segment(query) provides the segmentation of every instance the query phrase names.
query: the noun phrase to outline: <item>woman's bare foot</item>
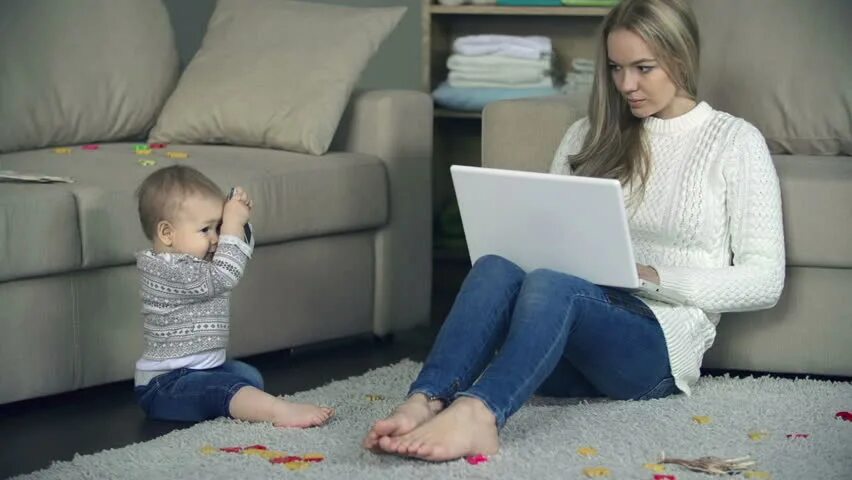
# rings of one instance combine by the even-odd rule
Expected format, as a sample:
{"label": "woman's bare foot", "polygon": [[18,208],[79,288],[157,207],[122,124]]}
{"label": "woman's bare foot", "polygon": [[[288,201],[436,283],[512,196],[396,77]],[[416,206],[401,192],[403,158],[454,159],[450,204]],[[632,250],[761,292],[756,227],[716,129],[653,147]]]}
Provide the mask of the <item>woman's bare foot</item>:
{"label": "woman's bare foot", "polygon": [[325,424],[334,414],[334,410],[328,407],[321,407],[316,405],[295,403],[286,401],[280,398],[276,398],[277,402],[273,407],[273,417],[272,422],[274,426],[279,427],[305,428],[319,426]]}
{"label": "woman's bare foot", "polygon": [[499,449],[499,439],[495,416],[480,400],[468,397],[459,397],[449,407],[433,418],[405,435],[392,437],[387,436],[379,439],[379,445],[385,452],[415,457],[431,461],[446,461],[477,454],[495,454]]}
{"label": "woman's bare foot", "polygon": [[430,400],[425,395],[418,393],[413,395],[405,402],[397,407],[388,417],[375,423],[362,442],[364,448],[379,451],[378,447],[379,441],[382,437],[392,437],[406,434],[425,422],[433,418],[444,407],[440,400]]}

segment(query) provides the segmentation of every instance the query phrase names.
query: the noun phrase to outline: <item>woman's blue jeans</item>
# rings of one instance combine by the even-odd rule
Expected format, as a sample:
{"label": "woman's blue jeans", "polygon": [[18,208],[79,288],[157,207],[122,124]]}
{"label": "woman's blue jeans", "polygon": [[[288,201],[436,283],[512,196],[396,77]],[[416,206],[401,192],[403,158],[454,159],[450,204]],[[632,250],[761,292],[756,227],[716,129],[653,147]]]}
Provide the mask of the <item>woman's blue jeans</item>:
{"label": "woman's blue jeans", "polygon": [[467,277],[420,373],[410,388],[409,395],[417,393],[451,402],[460,395],[479,399],[495,414],[498,428],[535,393],[559,397],[581,397],[604,396],[616,399],[646,399],[664,397],[675,392],[664,335],[652,311],[640,300],[627,292],[599,286],[573,276],[542,269],[525,274],[517,265],[501,257],[487,255],[476,262]]}
{"label": "woman's blue jeans", "polygon": [[149,418],[158,420],[187,421],[195,422],[220,417],[230,417],[229,405],[232,398],[240,388],[251,386],[263,390],[263,380],[259,370],[243,362],[230,360],[215,368],[199,370],[184,368],[176,369],[153,378],[147,385],[135,387],[134,391],[137,402]]}

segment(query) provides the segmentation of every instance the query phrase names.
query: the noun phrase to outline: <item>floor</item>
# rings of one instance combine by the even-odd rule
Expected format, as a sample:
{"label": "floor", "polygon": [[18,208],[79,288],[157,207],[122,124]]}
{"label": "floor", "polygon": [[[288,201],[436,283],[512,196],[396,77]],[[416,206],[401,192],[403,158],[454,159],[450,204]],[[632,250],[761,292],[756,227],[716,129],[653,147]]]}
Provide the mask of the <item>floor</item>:
{"label": "floor", "polygon": [[[45,468],[53,461],[72,459],[75,453],[86,454],[148,440],[190,425],[177,423],[147,421],[133,401],[131,382],[126,381],[50,397],[0,406],[0,479]],[[378,340],[371,337],[354,338],[300,349],[263,354],[245,359],[263,373],[269,391],[284,394],[293,393],[320,386],[329,382],[361,374],[369,370],[394,363],[404,358],[420,361],[424,358],[468,268],[464,262],[452,261],[436,262],[433,289],[432,322],[427,326],[396,334],[393,339]],[[717,374],[723,372],[711,371],[704,374]],[[727,372],[736,375],[749,373]],[[827,379],[850,380],[826,377]]]}

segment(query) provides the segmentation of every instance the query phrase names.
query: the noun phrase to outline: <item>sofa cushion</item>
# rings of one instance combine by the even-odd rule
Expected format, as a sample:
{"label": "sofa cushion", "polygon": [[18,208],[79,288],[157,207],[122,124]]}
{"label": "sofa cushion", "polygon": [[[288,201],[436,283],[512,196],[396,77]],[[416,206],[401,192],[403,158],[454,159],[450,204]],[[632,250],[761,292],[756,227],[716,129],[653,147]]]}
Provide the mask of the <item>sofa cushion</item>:
{"label": "sofa cushion", "polygon": [[[383,162],[375,156],[351,153],[332,153],[321,157],[264,149],[211,145],[171,146],[165,150],[156,150],[149,156],[136,156],[132,144],[106,144],[93,151],[76,149],[67,155],[59,155],[50,150],[18,152],[0,156],[0,163],[6,169],[67,176],[76,179],[74,184],[48,186],[59,195],[65,191],[65,202],[57,200],[44,209],[62,208],[63,215],[74,219],[74,203],[79,217],[79,267],[90,268],[132,263],[134,252],[151,246],[140,228],[134,192],[143,179],[155,169],[181,162],[199,169],[226,190],[231,185],[242,185],[255,201],[252,217],[258,246],[299,238],[373,228],[386,223],[388,214],[386,173]],[[57,239],[32,233],[28,249],[53,250]],[[188,152],[189,158],[179,160],[166,157],[165,151]],[[142,166],[139,159],[156,160],[156,166]],[[11,229],[22,228],[27,219],[19,218]],[[37,193],[32,195],[31,201],[44,205]],[[36,191],[42,185],[20,187]]]}
{"label": "sofa cushion", "polygon": [[782,198],[787,264],[793,266],[852,268],[852,163],[849,158],[809,156],[775,155],[773,159],[779,176]]}
{"label": "sofa cushion", "polygon": [[161,2],[146,0],[105,1],[101,0],[78,0],[71,2],[48,0],[4,0],[0,5],[0,142],[0,152],[4,152],[58,145],[115,140],[143,136],[150,128],[177,79],[178,58],[168,14]]}
{"label": "sofa cushion", "polygon": [[319,155],[327,151],[353,87],[368,60],[399,21],[406,8],[357,8],[282,0],[219,0],[209,24],[201,48],[187,67],[151,133],[150,141],[189,143],[223,143],[276,148]]}
{"label": "sofa cushion", "polygon": [[81,245],[75,201],[71,192],[66,189],[52,185],[25,185],[0,183],[0,282],[12,279],[66,271],[79,267],[81,260]]}
{"label": "sofa cushion", "polygon": [[852,43],[852,30],[848,24],[852,14],[852,3],[848,0],[821,0],[817,2],[797,0],[695,0],[693,4],[701,36],[701,63],[697,94],[714,107],[745,119],[757,126],[765,136],[771,152],[810,155],[852,155],[852,65],[849,59],[849,47]]}

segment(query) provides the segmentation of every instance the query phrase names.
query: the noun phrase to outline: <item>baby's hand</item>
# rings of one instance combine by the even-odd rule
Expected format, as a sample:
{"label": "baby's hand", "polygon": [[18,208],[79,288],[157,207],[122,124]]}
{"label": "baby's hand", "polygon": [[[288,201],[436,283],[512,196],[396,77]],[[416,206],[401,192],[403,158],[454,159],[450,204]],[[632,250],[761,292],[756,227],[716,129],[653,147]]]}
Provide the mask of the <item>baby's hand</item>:
{"label": "baby's hand", "polygon": [[249,198],[246,192],[240,187],[235,187],[233,196],[225,202],[222,222],[221,233],[242,237],[243,233],[244,225],[248,223],[253,203]]}

